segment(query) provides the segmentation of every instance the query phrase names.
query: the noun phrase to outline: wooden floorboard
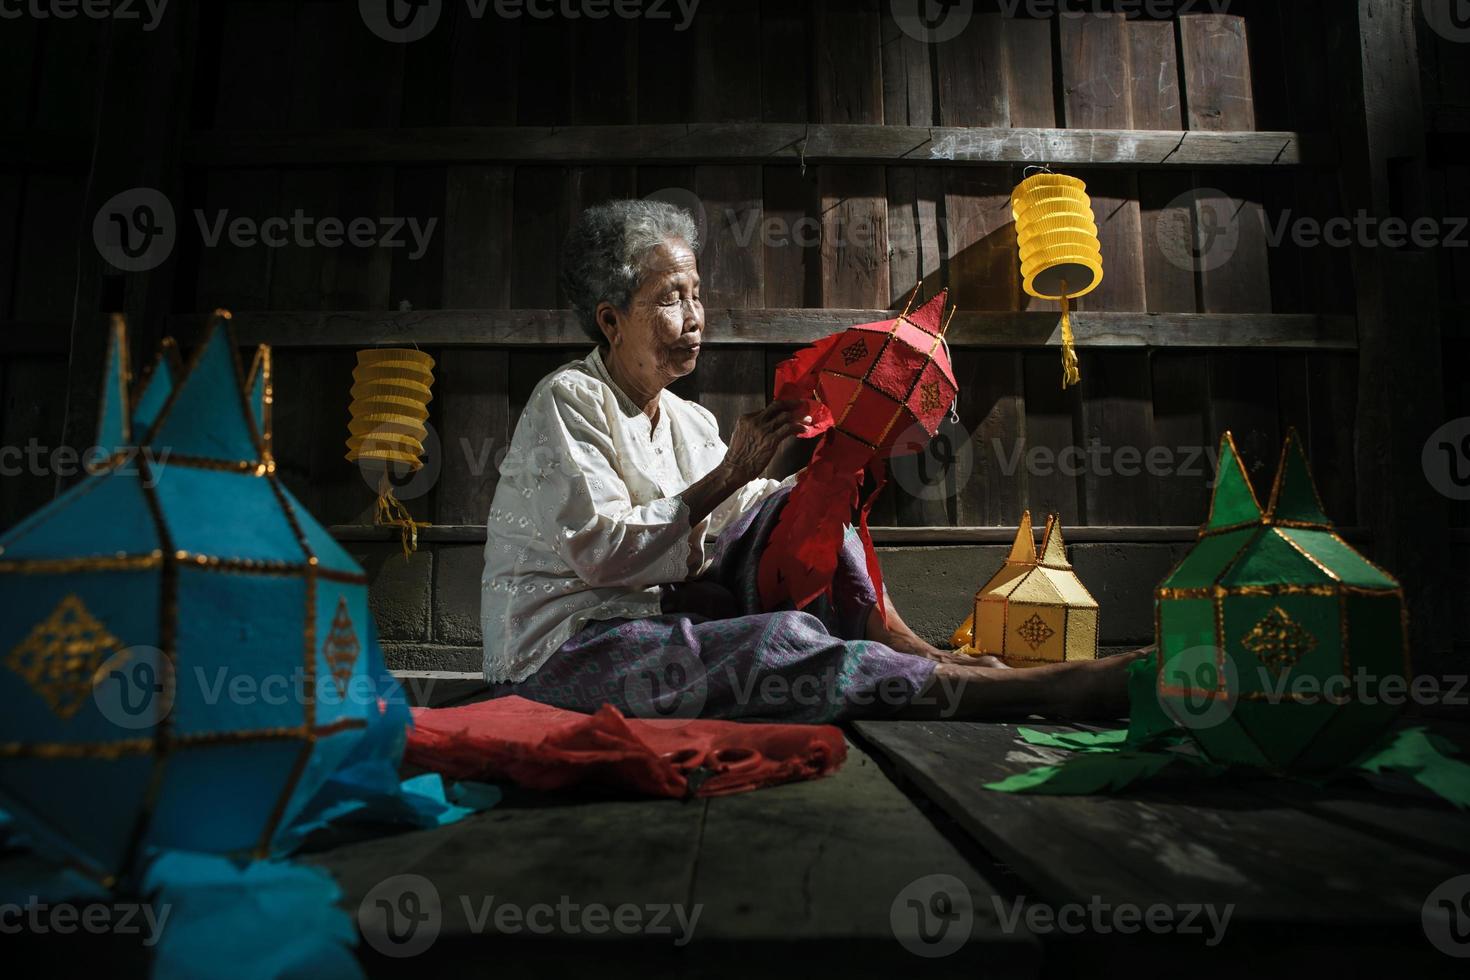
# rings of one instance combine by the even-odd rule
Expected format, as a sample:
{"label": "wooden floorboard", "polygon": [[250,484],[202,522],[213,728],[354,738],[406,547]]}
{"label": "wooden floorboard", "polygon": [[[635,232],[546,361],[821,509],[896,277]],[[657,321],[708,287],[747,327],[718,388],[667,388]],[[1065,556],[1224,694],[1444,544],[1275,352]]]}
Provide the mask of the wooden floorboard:
{"label": "wooden floorboard", "polygon": [[[1384,836],[1323,819],[1298,808],[1216,780],[1152,786],[1117,795],[1061,796],[1006,794],[985,789],[982,784],[1059,759],[1062,754],[1019,742],[1013,725],[973,723],[858,722],[857,731],[988,850],[1009,864],[1048,902],[1087,902],[1097,895],[1109,903],[1205,903],[1234,906],[1237,922],[1270,925],[1335,926],[1355,923],[1417,928],[1423,902],[1438,884],[1464,870],[1454,855],[1405,848]],[[1463,836],[1466,820],[1456,817]]]}
{"label": "wooden floorboard", "polygon": [[[643,966],[678,965],[696,975],[751,975],[755,959],[773,951],[851,967],[897,969],[920,962],[895,937],[893,911],[906,889],[930,875],[951,875],[968,889],[974,911],[969,941],[942,962],[959,976],[1035,976],[1040,947],[1024,927],[1003,930],[996,913],[998,892],[860,750],[851,746],[844,766],[831,777],[726,797],[694,801],[597,799],[511,792],[504,803],[449,827],[344,845],[309,857],[336,876],[351,911],[395,875],[416,875],[433,884],[442,913],[441,931],[431,950],[411,961],[417,968],[436,961],[467,962],[513,942],[518,958],[544,956],[556,961],[577,961],[586,953],[622,960],[633,952],[624,943],[614,955],[602,942],[556,924],[549,934],[504,936],[476,928],[475,919],[487,897],[524,908],[537,904],[674,905],[700,910],[690,944],[679,947],[661,937],[613,937],[637,946]],[[772,957],[769,969],[784,975],[783,963]]]}

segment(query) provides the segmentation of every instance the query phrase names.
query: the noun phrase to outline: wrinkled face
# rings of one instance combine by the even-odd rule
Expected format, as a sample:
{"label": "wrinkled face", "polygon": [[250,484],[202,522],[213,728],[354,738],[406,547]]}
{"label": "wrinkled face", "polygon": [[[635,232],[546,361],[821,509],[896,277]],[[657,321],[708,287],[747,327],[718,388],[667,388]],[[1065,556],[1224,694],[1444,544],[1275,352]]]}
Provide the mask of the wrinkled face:
{"label": "wrinkled face", "polygon": [[704,330],[704,310],[700,300],[699,279],[694,251],[681,239],[671,239],[652,250],[645,259],[643,279],[633,296],[626,313],[604,303],[598,312],[598,322],[617,351],[617,356],[624,367],[648,383],[662,386],[693,371],[696,365]]}

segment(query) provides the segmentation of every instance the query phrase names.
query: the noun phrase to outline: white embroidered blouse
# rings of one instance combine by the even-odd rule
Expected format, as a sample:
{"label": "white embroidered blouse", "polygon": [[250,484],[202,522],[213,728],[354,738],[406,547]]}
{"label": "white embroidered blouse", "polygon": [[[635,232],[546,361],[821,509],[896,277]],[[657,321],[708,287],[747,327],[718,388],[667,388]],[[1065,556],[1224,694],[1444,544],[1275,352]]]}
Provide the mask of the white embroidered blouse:
{"label": "white embroidered blouse", "polygon": [[710,516],[691,528],[688,507],[676,496],[714,469],[727,452],[711,412],[666,390],[661,392],[656,426],[612,380],[596,348],[586,358],[559,368],[536,385],[516,426],[489,513],[481,598],[485,678],[490,682],[525,680],[590,619],[649,617],[661,613],[661,584],[689,579],[705,568],[704,541],[784,484],[766,478],[751,481],[720,504]]}

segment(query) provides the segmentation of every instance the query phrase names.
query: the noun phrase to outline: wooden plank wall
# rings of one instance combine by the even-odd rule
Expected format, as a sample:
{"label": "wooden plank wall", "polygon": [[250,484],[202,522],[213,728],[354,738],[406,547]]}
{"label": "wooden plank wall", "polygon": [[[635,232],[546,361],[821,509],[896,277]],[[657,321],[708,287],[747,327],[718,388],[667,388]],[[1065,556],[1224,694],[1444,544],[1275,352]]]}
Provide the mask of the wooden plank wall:
{"label": "wooden plank wall", "polygon": [[[0,528],[48,501],[56,489],[51,452],[62,444],[67,382],[67,353],[76,282],[79,234],[85,234],[90,248],[90,222],[82,216],[86,176],[86,151],[95,122],[96,91],[104,31],[97,19],[40,20],[26,17],[6,20],[0,35],[0,137],[12,151],[0,155],[0,443],[5,455],[0,460]],[[53,154],[50,147],[67,147],[67,153]]]}
{"label": "wooden plank wall", "polygon": [[[1425,107],[1430,122],[1431,160],[1430,187],[1426,189],[1425,212],[1458,221],[1470,217],[1470,50],[1459,34],[1445,35],[1422,23],[1418,35]],[[1440,323],[1443,334],[1447,419],[1470,417],[1470,388],[1458,366],[1470,363],[1470,271],[1470,231],[1460,231],[1460,247],[1442,248],[1439,253]],[[1457,501],[1452,504],[1452,524],[1470,528],[1470,501]],[[1461,641],[1470,642],[1470,616],[1466,617]]]}
{"label": "wooden plank wall", "polygon": [[[687,32],[668,20],[473,19],[466,4],[448,3],[434,33],[411,46],[386,43],[362,28],[354,3],[222,0],[202,15],[198,127],[219,131],[678,122],[787,122],[1190,130],[1323,129],[1323,92],[1309,53],[1319,31],[1307,13],[1239,0],[1226,16],[1191,13],[1160,21],[1111,15],[1031,20],[982,2],[959,39],[926,45],[900,31],[885,1],[703,0]],[[706,237],[701,259],[709,308],[898,308],[916,287],[926,297],[945,285],[964,310],[1046,309],[1021,293],[1007,200],[1020,168],[922,165],[658,165],[633,166],[363,165],[304,168],[217,167],[198,173],[180,213],[184,231],[178,310],[548,309],[562,305],[556,286],[558,245],[578,209],[606,198],[655,195],[699,204]],[[1355,522],[1351,440],[1357,365],[1351,353],[1227,351],[1083,351],[1083,386],[1063,393],[1056,350],[958,350],[959,416],[924,456],[898,462],[874,518],[882,525],[1014,526],[1023,507],[1058,511],[1070,525],[1193,525],[1204,517],[1210,466],[1196,458],[1179,475],[1060,471],[1046,460],[1095,440],[1110,450],[1181,449],[1180,464],[1233,429],[1264,492],[1287,426],[1306,436],[1330,512],[1344,525]],[[1310,171],[1074,169],[1091,185],[1108,275],[1083,310],[1185,312],[1352,312],[1343,254],[1267,245],[1262,227],[1288,211],[1334,214],[1335,180]],[[582,350],[484,348],[441,350],[432,419],[442,450],[438,482],[409,507],[437,524],[483,524],[499,459],[530,389],[549,370]],[[372,494],[342,458],[352,352],[295,348],[278,350],[276,450],[289,484],[327,524],[363,522]],[[213,216],[413,217],[438,222],[428,250],[414,259],[407,249],[204,247],[189,223],[196,207]],[[709,348],[678,391],[711,407],[727,433],[735,418],[766,400],[773,368],[789,347]],[[53,263],[20,221],[10,318],[65,317],[64,254]],[[1188,244],[1195,224],[1216,213],[1242,229],[1233,260],[1198,273],[1169,261],[1160,241]],[[24,359],[6,358],[6,433],[35,430],[19,409],[50,382]],[[77,189],[65,181],[4,177],[0,207],[57,209]],[[31,491],[7,489],[5,524],[34,502]],[[47,116],[70,119],[52,94]]]}

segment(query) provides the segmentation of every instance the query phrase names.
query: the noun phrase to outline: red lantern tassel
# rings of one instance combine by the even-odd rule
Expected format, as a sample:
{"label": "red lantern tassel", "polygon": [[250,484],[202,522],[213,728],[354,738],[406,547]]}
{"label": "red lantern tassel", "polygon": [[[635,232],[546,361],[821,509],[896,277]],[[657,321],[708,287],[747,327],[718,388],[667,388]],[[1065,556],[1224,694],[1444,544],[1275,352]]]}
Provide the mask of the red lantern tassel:
{"label": "red lantern tassel", "polygon": [[[849,501],[845,513],[850,516],[859,506],[860,483],[870,450],[838,432],[830,432],[816,449],[811,462],[798,479],[767,542],[758,571],[758,585],[763,607],[772,610],[789,601],[802,609],[820,595],[829,594],[846,525],[843,507],[833,505],[835,501]],[[866,508],[861,519],[865,539]]]}

